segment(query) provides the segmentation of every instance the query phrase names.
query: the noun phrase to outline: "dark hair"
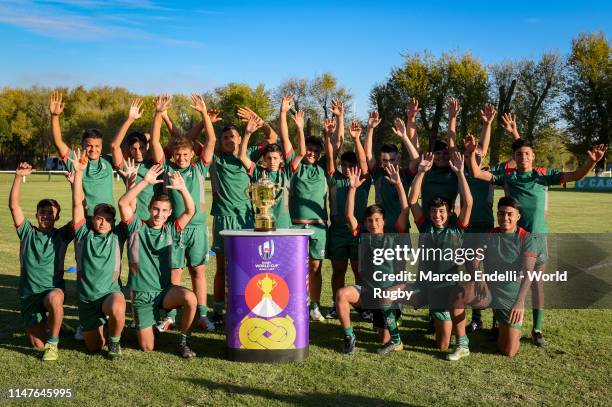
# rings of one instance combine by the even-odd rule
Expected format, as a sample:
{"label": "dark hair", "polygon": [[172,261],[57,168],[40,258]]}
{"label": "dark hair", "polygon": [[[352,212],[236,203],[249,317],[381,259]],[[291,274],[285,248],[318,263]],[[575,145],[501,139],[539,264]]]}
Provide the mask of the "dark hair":
{"label": "dark hair", "polygon": [[240,131],[237,126],[230,124],[231,125],[226,125],[221,131],[221,133],[225,133],[227,131],[234,130],[238,132],[240,135]]}
{"label": "dark hair", "polygon": [[497,204],[498,209],[501,207],[511,207],[515,209],[520,211],[521,206],[519,201],[516,198],[509,196],[505,197],[501,197],[498,202],[498,206]]}
{"label": "dark hair", "polygon": [[305,142],[306,146],[314,146],[319,147],[321,151],[322,151],[324,147],[323,140],[321,137],[315,136],[309,136],[305,138]]}
{"label": "dark hair", "polygon": [[138,132],[131,132],[127,137],[127,147],[131,146],[137,142],[141,143],[145,145],[149,143],[144,133]]}
{"label": "dark hair", "polygon": [[193,150],[193,141],[187,137],[181,136],[182,137],[178,137],[172,141],[171,146],[171,151],[173,152],[181,148],[188,148]]}
{"label": "dark hair", "polygon": [[149,209],[152,207],[153,203],[158,202],[169,202],[172,208],[172,204],[169,195],[165,193],[160,193],[153,196],[149,204]]}
{"label": "dark hair", "polygon": [[514,152],[523,147],[528,147],[532,149],[533,149],[533,146],[531,142],[527,140],[523,139],[518,139],[512,143],[512,151]]}
{"label": "dark hair", "polygon": [[55,199],[51,199],[50,198],[46,199],[43,199],[39,201],[36,208],[37,213],[40,209],[49,207],[56,208],[57,210],[56,219],[59,218],[59,213],[60,215],[61,209],[60,205]]}
{"label": "dark hair", "polygon": [[381,146],[380,153],[399,153],[399,149],[398,148],[395,144],[384,144]]}
{"label": "dark hair", "polygon": [[357,156],[355,152],[353,151],[346,151],[340,156],[340,160],[341,162],[343,161],[347,162],[351,164],[355,164],[355,166],[358,162]]}
{"label": "dark hair", "polygon": [[434,208],[438,208],[444,206],[446,206],[449,211],[451,207],[450,203],[448,199],[442,196],[437,196],[433,198],[432,198],[429,203],[428,205],[428,209]]}
{"label": "dark hair", "polygon": [[277,152],[281,154],[282,154],[282,150],[281,146],[277,143],[271,143],[269,144],[268,144],[263,148],[262,155],[263,156],[267,155],[269,153]]}
{"label": "dark hair", "polygon": [[385,211],[381,204],[374,204],[369,206],[365,209],[364,218],[368,218],[372,216],[377,213],[380,213],[382,216],[384,220],[385,216]]}
{"label": "dark hair", "polygon": [[103,137],[102,133],[97,129],[93,128],[89,129],[86,129],[83,134],[82,137],[82,141],[83,141],[89,138],[94,139],[102,139]]}
{"label": "dark hair", "polygon": [[433,147],[432,152],[434,152],[448,149],[448,144],[444,141],[440,140],[436,140]]}
{"label": "dark hair", "polygon": [[93,216],[97,216],[103,214],[111,215],[114,221],[116,215],[116,211],[114,207],[112,205],[104,203],[99,203],[101,204],[98,204],[94,207]]}

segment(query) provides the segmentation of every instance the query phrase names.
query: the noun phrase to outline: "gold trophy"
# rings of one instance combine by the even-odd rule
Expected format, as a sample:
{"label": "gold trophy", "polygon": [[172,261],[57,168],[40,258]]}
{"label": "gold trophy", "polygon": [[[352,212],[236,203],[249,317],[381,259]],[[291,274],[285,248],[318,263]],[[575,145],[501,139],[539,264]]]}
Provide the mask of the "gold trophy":
{"label": "gold trophy", "polygon": [[281,187],[269,180],[264,172],[259,180],[249,186],[248,191],[251,195],[253,205],[256,210],[255,219],[255,231],[275,231],[275,220],[273,215],[269,213],[269,209],[277,202],[276,194],[280,191]]}

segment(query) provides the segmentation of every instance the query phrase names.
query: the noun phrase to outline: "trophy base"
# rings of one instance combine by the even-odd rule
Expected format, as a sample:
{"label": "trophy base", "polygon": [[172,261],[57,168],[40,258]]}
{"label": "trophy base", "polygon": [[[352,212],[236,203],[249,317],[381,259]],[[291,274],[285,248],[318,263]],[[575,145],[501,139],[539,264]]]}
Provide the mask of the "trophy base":
{"label": "trophy base", "polygon": [[256,218],[255,221],[255,225],[254,230],[257,231],[265,232],[272,231],[276,231],[276,228],[273,220],[268,218]]}

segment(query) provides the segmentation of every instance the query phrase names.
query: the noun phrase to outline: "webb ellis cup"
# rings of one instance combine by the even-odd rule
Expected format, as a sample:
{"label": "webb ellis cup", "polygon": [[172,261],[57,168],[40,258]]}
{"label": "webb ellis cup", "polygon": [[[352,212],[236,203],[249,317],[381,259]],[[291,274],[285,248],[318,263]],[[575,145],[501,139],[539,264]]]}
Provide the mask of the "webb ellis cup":
{"label": "webb ellis cup", "polygon": [[279,191],[281,187],[269,180],[264,172],[262,176],[258,181],[253,183],[249,186],[248,191],[250,193],[254,208],[256,209],[255,218],[255,231],[276,231],[274,216],[268,211],[276,202],[276,195]]}

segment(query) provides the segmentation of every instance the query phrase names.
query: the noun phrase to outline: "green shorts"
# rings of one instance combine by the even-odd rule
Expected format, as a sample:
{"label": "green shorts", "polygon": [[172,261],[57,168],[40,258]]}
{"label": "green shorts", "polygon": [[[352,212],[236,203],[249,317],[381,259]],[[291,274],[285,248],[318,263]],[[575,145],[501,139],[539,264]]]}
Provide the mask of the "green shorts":
{"label": "green shorts", "polygon": [[138,329],[144,329],[155,325],[159,319],[160,313],[160,309],[163,309],[162,305],[165,297],[168,292],[175,285],[171,285],[161,291],[151,292],[143,292],[133,291],[133,300],[132,298],[135,314],[136,323]]}
{"label": "green shorts", "polygon": [[326,258],[333,260],[349,260],[358,261],[359,255],[358,251],[359,243],[359,239],[349,235],[333,233],[330,229],[328,233],[326,251]]}
{"label": "green shorts", "polygon": [[207,225],[203,224],[199,225],[189,226],[181,232],[178,241],[175,241],[172,250],[172,269],[181,269],[187,266],[198,266],[208,264],[209,258],[208,231]]}
{"label": "green shorts", "polygon": [[106,317],[102,310],[102,306],[107,297],[115,293],[116,292],[111,292],[93,301],[84,301],[79,298],[78,305],[79,322],[83,331],[90,331],[95,329],[102,325],[106,322]]}
{"label": "green shorts", "polygon": [[249,210],[245,215],[225,216],[214,216],[213,223],[213,241],[212,250],[216,253],[224,253],[224,238],[218,233],[224,230],[235,230],[250,229],[254,227],[254,219],[252,211]]}
{"label": "green shorts", "polygon": [[512,328],[519,329],[519,331],[522,327],[522,324],[518,323],[512,324],[509,323],[509,319],[510,309],[495,309],[494,312],[495,319],[496,319],[498,323],[502,323]]}
{"label": "green shorts", "polygon": [[20,297],[20,302],[21,314],[27,329],[34,325],[46,322],[47,320],[47,310],[44,305],[44,301],[46,297],[53,289],[42,292],[22,297]]}
{"label": "green shorts", "polygon": [[307,230],[311,230],[315,233],[309,236],[309,258],[311,259],[320,260],[324,259],[326,254],[327,232],[327,224],[295,224],[290,228],[296,229]]}

